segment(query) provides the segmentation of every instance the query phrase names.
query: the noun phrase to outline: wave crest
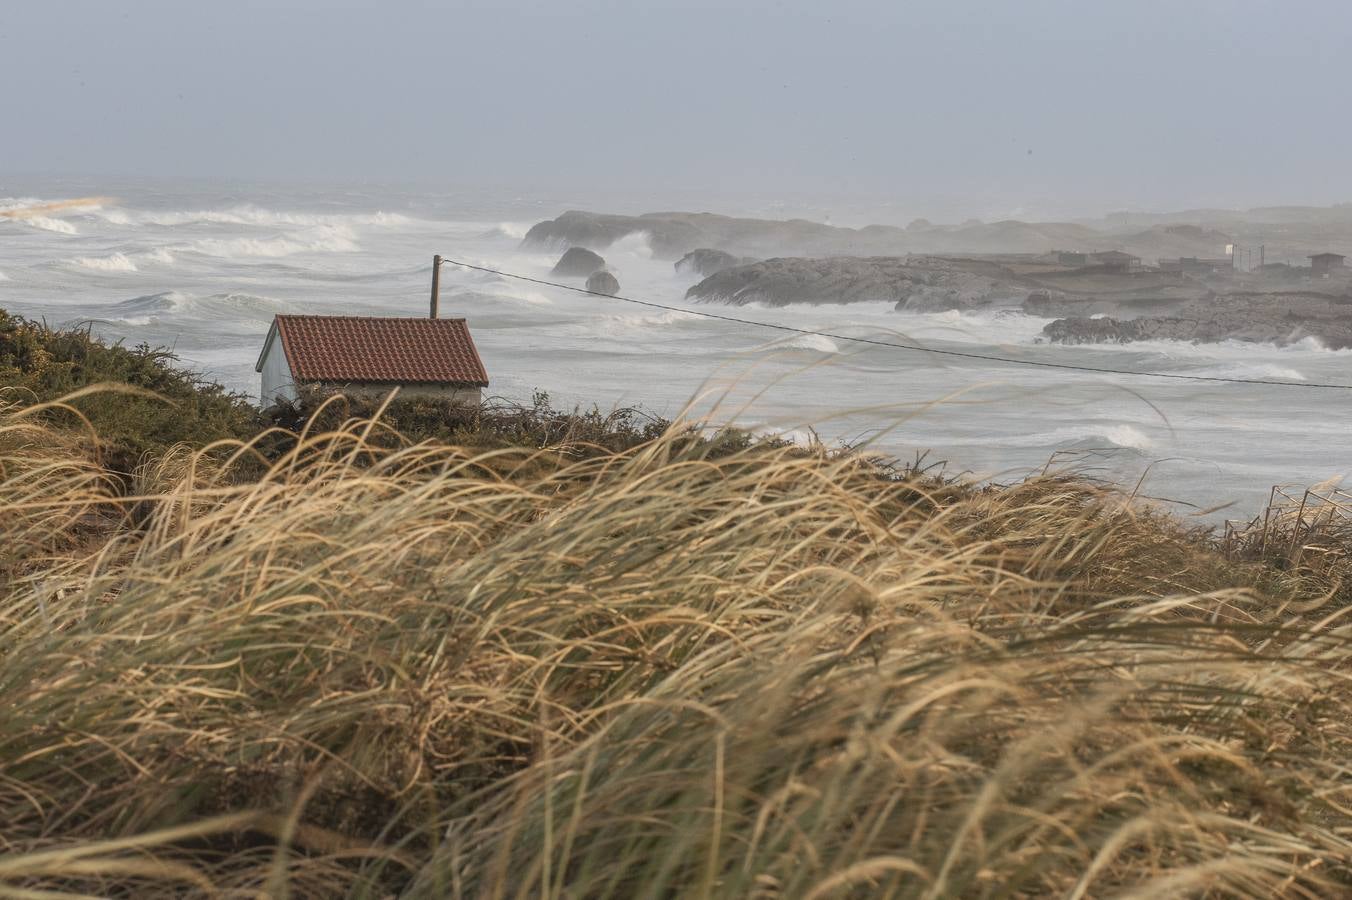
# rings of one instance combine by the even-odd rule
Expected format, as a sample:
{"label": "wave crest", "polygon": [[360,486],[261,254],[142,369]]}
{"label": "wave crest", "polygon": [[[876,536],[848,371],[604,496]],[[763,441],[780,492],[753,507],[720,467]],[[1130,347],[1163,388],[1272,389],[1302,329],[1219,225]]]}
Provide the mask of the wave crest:
{"label": "wave crest", "polygon": [[1013,438],[1008,441],[1011,446],[1022,447],[1040,447],[1045,446],[1060,449],[1102,449],[1106,444],[1114,447],[1144,452],[1154,447],[1154,441],[1142,431],[1131,425],[1116,423],[1090,423],[1082,425],[1064,426],[1045,432],[1036,433]]}
{"label": "wave crest", "polygon": [[147,325],[167,320],[187,317],[228,322],[270,322],[274,315],[293,311],[292,304],[264,296],[235,292],[198,296],[171,290],[136,297],[113,304],[108,310],[108,321],[137,325]]}
{"label": "wave crest", "polygon": [[315,214],[280,212],[250,205],[244,205],[221,210],[176,211],[140,214],[137,219],[141,224],[167,226],[205,224],[310,228],[335,226],[340,227],[364,226],[395,227],[411,224],[416,220],[402,214],[379,211],[368,214]]}
{"label": "wave crest", "polygon": [[77,266],[93,270],[107,272],[137,272],[138,268],[131,258],[119,252],[103,257],[79,257],[70,261]]}
{"label": "wave crest", "polygon": [[183,249],[188,251],[225,259],[254,257],[277,258],[303,253],[333,253],[354,252],[360,249],[351,230],[344,226],[325,225],[312,229],[307,235],[294,237],[207,239],[197,240]]}
{"label": "wave crest", "polygon": [[107,272],[138,272],[141,265],[149,263],[171,265],[175,262],[175,258],[171,252],[162,247],[144,252],[128,255],[122,252],[117,252],[101,257],[79,257],[69,260],[71,264],[91,270]]}

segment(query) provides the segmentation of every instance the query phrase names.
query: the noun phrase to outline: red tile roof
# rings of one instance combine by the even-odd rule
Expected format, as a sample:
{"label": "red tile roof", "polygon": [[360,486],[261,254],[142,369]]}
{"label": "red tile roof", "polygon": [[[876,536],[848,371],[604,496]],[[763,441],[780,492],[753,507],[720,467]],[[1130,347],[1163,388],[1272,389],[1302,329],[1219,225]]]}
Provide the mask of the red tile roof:
{"label": "red tile roof", "polygon": [[276,315],[275,325],[293,377],[298,381],[339,382],[428,383],[488,386],[488,377],[464,319],[295,315]]}

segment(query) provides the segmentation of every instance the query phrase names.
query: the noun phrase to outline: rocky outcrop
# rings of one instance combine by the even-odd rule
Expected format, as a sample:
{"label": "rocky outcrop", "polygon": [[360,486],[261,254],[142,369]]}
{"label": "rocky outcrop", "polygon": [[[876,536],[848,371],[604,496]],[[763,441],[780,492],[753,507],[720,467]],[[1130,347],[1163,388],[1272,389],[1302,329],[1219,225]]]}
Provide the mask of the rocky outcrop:
{"label": "rocky outcrop", "polygon": [[1017,305],[1027,293],[1027,288],[1019,285],[1017,279],[1001,277],[1001,269],[978,262],[927,257],[834,257],[830,258],[779,258],[723,270],[689,289],[687,299],[736,305],[757,302],[778,306],[798,303],[817,304],[837,304],[878,301],[893,303],[899,311],[937,311],[999,305]]}
{"label": "rocky outcrop", "polygon": [[562,256],[551,272],[552,276],[586,278],[605,268],[606,262],[602,257],[594,252],[581,247],[571,247]]}
{"label": "rocky outcrop", "polygon": [[841,255],[895,255],[919,251],[930,253],[1045,252],[1048,247],[1069,246],[1113,248],[1117,242],[1082,225],[1068,223],[976,222],[959,227],[935,227],[911,230],[894,226],[870,225],[860,228],[839,227],[801,219],[777,220],[730,217],[706,213],[667,212],[628,216],[573,210],[531,227],[522,244],[527,249],[585,246],[603,249],[632,234],[646,234],[656,257],[675,260],[698,248],[716,248],[732,254],[763,258],[776,255],[830,256]]}
{"label": "rocky outcrop", "polygon": [[708,277],[729,268],[751,264],[758,260],[748,257],[739,257],[721,250],[706,248],[699,248],[688,253],[675,263],[676,272],[684,274],[695,274],[701,277]]}
{"label": "rocky outcrop", "polygon": [[1190,289],[1164,290],[1150,289],[1142,290],[1139,294],[1128,291],[1110,291],[1099,294],[1084,292],[1067,293],[1047,288],[1031,291],[1023,303],[1023,309],[1028,315],[1042,318],[1083,317],[1107,315],[1122,319],[1130,319],[1147,315],[1171,315],[1191,301],[1215,295],[1203,287],[1195,286]]}
{"label": "rocky outcrop", "polygon": [[539,223],[530,229],[523,240],[523,247],[529,249],[587,246],[605,248],[632,234],[646,234],[656,255],[662,258],[676,258],[692,249],[707,244],[700,230],[687,222],[661,215],[629,216],[604,214],[581,211],[568,211],[555,219]]}
{"label": "rocky outcrop", "polygon": [[1105,316],[1090,317],[1086,316],[1077,316],[1055,320],[1044,327],[1043,336],[1052,342],[1069,344],[1126,343],[1142,339],[1140,330],[1136,324],[1136,320],[1120,320]]}
{"label": "rocky outcrop", "polygon": [[1050,248],[1074,248],[1084,251],[1119,249],[1146,258],[1212,255],[1234,238],[1220,232],[1195,226],[1154,228],[1135,233],[1097,229],[1081,223],[970,220],[958,226],[933,224],[919,218],[905,228],[888,225],[869,225],[861,228],[841,227],[800,219],[776,220],[732,217],[707,213],[661,212],[632,216],[573,210],[531,227],[522,244],[528,249],[586,246],[602,250],[628,235],[645,234],[657,258],[675,260],[699,248],[716,248],[730,254],[760,258],[775,256],[893,256],[911,253],[942,254],[1045,254]]}
{"label": "rocky outcrop", "polygon": [[1222,296],[1189,302],[1173,314],[1165,316],[1144,316],[1132,319],[1075,316],[1056,320],[1044,327],[1043,334],[1048,340],[1061,343],[1126,343],[1144,340],[1168,340],[1207,343],[1227,340],[1287,344],[1311,337],[1334,349],[1352,348],[1352,298],[1305,294],[1258,294]]}
{"label": "rocky outcrop", "polygon": [[585,289],[591,292],[613,296],[619,294],[620,286],[615,276],[607,270],[593,273],[586,282]]}

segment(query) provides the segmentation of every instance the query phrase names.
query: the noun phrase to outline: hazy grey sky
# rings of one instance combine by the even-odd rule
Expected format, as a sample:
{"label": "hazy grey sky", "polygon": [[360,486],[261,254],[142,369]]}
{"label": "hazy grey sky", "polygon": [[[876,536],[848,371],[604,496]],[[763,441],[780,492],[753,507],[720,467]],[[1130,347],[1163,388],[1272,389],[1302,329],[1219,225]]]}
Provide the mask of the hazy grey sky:
{"label": "hazy grey sky", "polygon": [[853,0],[713,2],[562,0],[379,0],[0,0],[0,172],[201,175],[557,187],[885,196],[937,211],[946,202],[1041,212],[1352,200],[1352,4],[1342,0],[983,0]]}

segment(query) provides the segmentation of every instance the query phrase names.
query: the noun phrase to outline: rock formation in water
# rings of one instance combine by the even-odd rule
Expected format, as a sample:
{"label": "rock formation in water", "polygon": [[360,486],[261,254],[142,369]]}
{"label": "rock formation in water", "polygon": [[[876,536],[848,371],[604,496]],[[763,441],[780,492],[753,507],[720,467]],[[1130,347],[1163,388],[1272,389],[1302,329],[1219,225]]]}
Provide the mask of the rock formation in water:
{"label": "rock formation in water", "polygon": [[1030,292],[1022,305],[1027,314],[1041,318],[1080,317],[1107,315],[1122,319],[1129,319],[1145,315],[1160,316],[1172,315],[1190,302],[1214,296],[1218,293],[1199,282],[1171,284],[1160,284],[1149,280],[1117,290],[1098,285],[1098,291],[1084,289],[1088,278],[1074,283],[1062,282],[1055,287],[1044,287]]}
{"label": "rock formation in water", "polygon": [[1197,227],[1157,226],[1138,233],[1111,232],[1076,223],[1034,223],[1009,220],[987,223],[971,220],[960,226],[941,226],[918,220],[905,228],[887,225],[870,225],[858,228],[840,227],[800,219],[778,220],[741,218],[705,213],[665,212],[628,216],[574,210],[531,227],[522,244],[529,249],[583,246],[603,249],[632,234],[646,234],[656,258],[676,260],[694,250],[711,247],[735,255],[763,258],[774,256],[875,256],[914,253],[941,254],[1017,253],[1040,255],[1057,248],[1087,251],[1120,249],[1147,258],[1213,256],[1234,239],[1218,231]]}
{"label": "rock formation in water", "polygon": [[754,258],[735,256],[724,251],[707,248],[699,248],[688,253],[675,263],[675,270],[679,273],[697,274],[701,277],[708,277],[729,268],[756,262]]}
{"label": "rock formation in water", "polygon": [[1045,326],[1043,333],[1050,341],[1062,343],[1126,343],[1144,340],[1168,340],[1207,343],[1227,340],[1287,344],[1311,337],[1334,349],[1352,348],[1352,298],[1314,294],[1247,294],[1211,297],[1189,302],[1168,316],[1144,316],[1132,319],[1075,316],[1056,320]]}
{"label": "rock formation in water", "polygon": [[605,268],[606,262],[601,256],[590,250],[575,246],[569,248],[562,256],[551,272],[553,276],[586,278]]}
{"label": "rock formation in water", "polygon": [[701,232],[689,223],[660,215],[628,216],[576,211],[568,211],[553,220],[538,223],[529,230],[523,241],[523,247],[534,249],[585,246],[604,248],[631,234],[646,234],[656,255],[662,258],[675,258],[701,245]]}
{"label": "rock formation in water", "polygon": [[587,291],[613,296],[619,293],[620,286],[615,276],[608,271],[603,270],[593,273],[588,279],[585,286]]}
{"label": "rock formation in water", "polygon": [[778,258],[724,270],[705,279],[687,291],[687,299],[736,305],[757,302],[778,306],[797,303],[836,304],[859,302],[890,302],[899,310],[932,311],[1018,304],[1029,290],[999,266],[976,260],[955,260],[926,257],[833,257],[829,258]]}

